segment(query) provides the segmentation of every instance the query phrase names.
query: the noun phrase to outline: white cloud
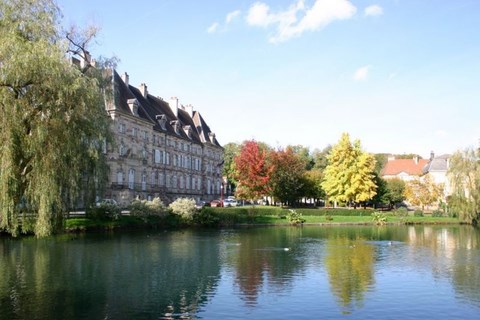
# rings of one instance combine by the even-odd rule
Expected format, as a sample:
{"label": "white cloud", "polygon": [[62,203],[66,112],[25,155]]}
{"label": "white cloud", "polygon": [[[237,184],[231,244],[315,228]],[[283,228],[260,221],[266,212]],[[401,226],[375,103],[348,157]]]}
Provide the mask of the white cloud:
{"label": "white cloud", "polygon": [[240,10],[236,10],[231,12],[226,15],[225,22],[227,25],[233,21],[236,17],[240,15],[241,11]]}
{"label": "white cloud", "polygon": [[442,129],[439,129],[435,131],[435,135],[441,138],[444,138],[448,136],[448,135],[447,131],[446,131]]}
{"label": "white cloud", "polygon": [[250,8],[246,20],[248,24],[252,26],[267,27],[271,25],[276,25],[276,31],[269,41],[273,43],[278,43],[283,42],[300,35],[307,31],[316,31],[337,20],[343,20],[350,19],[356,12],[356,8],[349,0],[316,0],[311,8],[306,7],[303,0],[299,0],[295,2],[286,10],[274,13],[270,11],[269,6],[261,2],[256,2]]}
{"label": "white cloud", "polygon": [[353,76],[353,79],[356,81],[363,81],[367,80],[369,73],[370,65],[366,65],[368,66],[364,66],[356,70],[356,71]]}
{"label": "white cloud", "polygon": [[215,22],[207,29],[208,34],[209,33],[213,33],[216,32],[219,26],[219,23]]}
{"label": "white cloud", "polygon": [[364,15],[367,16],[379,16],[383,14],[383,8],[377,5],[373,5],[366,7],[364,10]]}
{"label": "white cloud", "polygon": [[226,27],[237,17],[241,14],[241,11],[240,10],[237,10],[230,12],[226,15],[225,20],[225,25],[222,27],[218,22],[214,22],[207,30],[208,33],[214,33],[220,31],[226,31]]}

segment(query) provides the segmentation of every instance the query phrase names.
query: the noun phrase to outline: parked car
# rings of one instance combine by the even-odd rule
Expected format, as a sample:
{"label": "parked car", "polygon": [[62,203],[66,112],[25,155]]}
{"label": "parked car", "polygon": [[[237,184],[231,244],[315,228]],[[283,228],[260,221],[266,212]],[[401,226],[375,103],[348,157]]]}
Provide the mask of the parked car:
{"label": "parked car", "polygon": [[221,200],[213,200],[210,202],[210,206],[213,207],[223,207],[223,201]]}
{"label": "parked car", "polygon": [[118,205],[117,201],[113,199],[102,199],[98,201],[97,200],[96,205],[97,207],[101,206],[103,204],[115,205],[116,206]]}
{"label": "parked car", "polygon": [[203,208],[204,207],[210,207],[210,203],[205,201],[198,201],[195,205],[196,208],[199,209]]}
{"label": "parked car", "polygon": [[237,205],[237,201],[235,199],[229,198],[224,200],[224,206],[227,207],[236,207]]}

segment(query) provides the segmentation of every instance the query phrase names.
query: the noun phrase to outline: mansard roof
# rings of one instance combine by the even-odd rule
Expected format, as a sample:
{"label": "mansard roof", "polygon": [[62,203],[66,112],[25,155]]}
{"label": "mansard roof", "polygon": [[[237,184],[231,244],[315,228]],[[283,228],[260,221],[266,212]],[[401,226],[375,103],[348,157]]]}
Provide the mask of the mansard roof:
{"label": "mansard roof", "polygon": [[[192,117],[182,106],[179,107],[176,115],[169,106],[169,103],[160,98],[147,93],[146,98],[140,89],[125,83],[115,70],[114,73],[115,104],[118,111],[131,115],[132,112],[128,104],[129,99],[136,99],[138,106],[138,117],[144,120],[152,123],[154,130],[165,132],[178,137],[201,144],[206,143],[211,143],[216,146],[221,147],[205,121],[198,111],[193,111]],[[162,116],[166,117],[165,126],[164,130],[157,120],[158,116]],[[172,124],[180,125],[180,129],[176,131]]]}

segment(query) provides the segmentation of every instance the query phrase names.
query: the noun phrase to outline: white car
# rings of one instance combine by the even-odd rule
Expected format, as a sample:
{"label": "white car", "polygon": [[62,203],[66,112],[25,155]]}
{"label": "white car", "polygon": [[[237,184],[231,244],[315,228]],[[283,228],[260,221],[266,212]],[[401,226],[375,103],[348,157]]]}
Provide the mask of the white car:
{"label": "white car", "polygon": [[236,207],[237,205],[237,201],[234,199],[229,198],[224,200],[224,207]]}
{"label": "white car", "polygon": [[97,207],[101,206],[103,204],[115,205],[116,206],[118,205],[117,201],[113,199],[103,199],[98,201],[97,200],[96,205]]}

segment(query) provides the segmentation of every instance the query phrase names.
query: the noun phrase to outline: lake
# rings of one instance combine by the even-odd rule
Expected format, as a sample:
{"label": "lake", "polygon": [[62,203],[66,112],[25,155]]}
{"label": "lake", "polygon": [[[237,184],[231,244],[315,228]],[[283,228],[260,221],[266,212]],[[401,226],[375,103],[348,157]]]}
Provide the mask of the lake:
{"label": "lake", "polygon": [[474,319],[480,316],[480,230],[469,226],[348,226],[298,227],[262,227],[221,230],[201,230],[122,232],[57,236],[46,239],[0,237],[0,319],[321,319],[417,319],[421,318],[448,319]]}

